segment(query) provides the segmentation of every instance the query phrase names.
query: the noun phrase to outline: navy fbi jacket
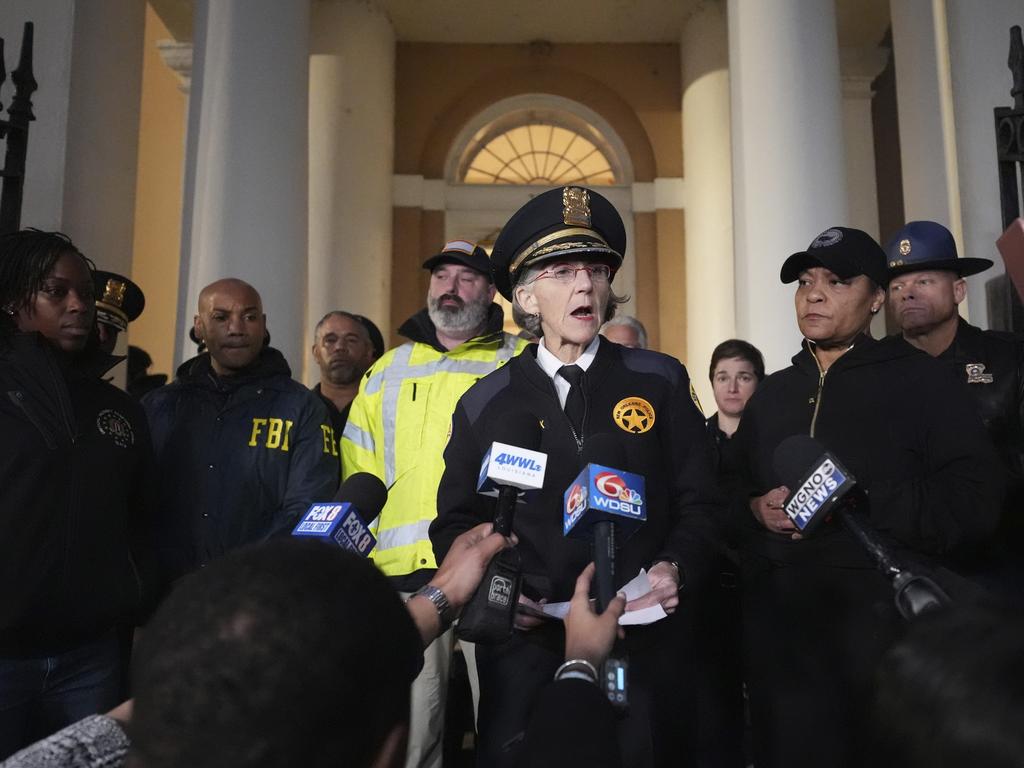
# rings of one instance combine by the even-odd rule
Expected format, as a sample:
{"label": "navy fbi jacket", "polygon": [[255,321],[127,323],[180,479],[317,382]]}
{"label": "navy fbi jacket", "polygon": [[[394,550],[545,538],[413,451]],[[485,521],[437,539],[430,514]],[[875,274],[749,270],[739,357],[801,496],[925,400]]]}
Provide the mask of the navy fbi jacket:
{"label": "navy fbi jacket", "polygon": [[339,482],[339,465],[327,436],[328,414],[318,396],[291,378],[289,366],[280,352],[268,346],[250,369],[233,377],[217,377],[206,352],[180,365],[174,382],[147,395],[143,403],[150,424],[161,482],[156,542],[164,579],[172,580],[237,547],[290,530],[312,502],[332,499]]}

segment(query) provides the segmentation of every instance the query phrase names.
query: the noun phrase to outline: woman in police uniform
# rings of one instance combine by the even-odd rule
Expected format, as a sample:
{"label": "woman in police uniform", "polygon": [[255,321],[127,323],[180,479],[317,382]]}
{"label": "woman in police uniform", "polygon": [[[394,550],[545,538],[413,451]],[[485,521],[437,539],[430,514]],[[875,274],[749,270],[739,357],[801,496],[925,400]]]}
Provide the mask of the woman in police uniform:
{"label": "woman in police uniform", "polygon": [[[659,604],[669,614],[679,605],[681,587],[692,591],[704,577],[710,546],[710,515],[716,510],[710,443],[684,367],[675,359],[652,351],[628,349],[598,337],[598,329],[621,301],[610,288],[625,247],[624,225],[614,207],[596,192],[570,186],[541,194],[517,212],[503,229],[492,254],[496,286],[513,303],[518,322],[543,338],[503,368],[484,378],[465,394],[456,409],[438,499],[438,517],[430,529],[437,557],[442,558],[456,535],[493,516],[493,504],[475,491],[482,456],[509,419],[536,418],[542,427],[540,451],[548,455],[546,481],[536,500],[517,509],[514,526],[524,570],[523,604],[570,600],[577,575],[593,557],[589,542],[562,536],[562,494],[589,460],[645,476],[647,520],[618,553],[616,589],[646,567],[651,593],[627,606],[627,611]],[[563,661],[564,636],[560,624],[519,613],[515,635],[501,645],[476,648],[481,687],[478,756],[481,766],[514,765],[518,744],[539,691]],[[676,615],[664,621],[627,630],[625,642],[630,664],[630,714],[621,724],[620,739],[625,765],[648,766],[684,762],[673,742],[689,721],[680,709],[683,624]]]}

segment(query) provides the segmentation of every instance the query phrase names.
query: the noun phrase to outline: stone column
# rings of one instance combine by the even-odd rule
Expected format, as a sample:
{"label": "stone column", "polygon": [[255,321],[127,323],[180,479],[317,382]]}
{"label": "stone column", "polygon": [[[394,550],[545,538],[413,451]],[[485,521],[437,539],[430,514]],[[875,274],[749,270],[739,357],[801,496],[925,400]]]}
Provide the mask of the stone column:
{"label": "stone column", "polygon": [[793,307],[793,286],[779,283],[779,268],[790,253],[804,249],[821,230],[849,221],[842,126],[838,44],[833,3],[816,0],[779,0],[769,3],[728,0],[731,97],[736,308],[737,334],[761,348],[769,371],[785,367],[798,348],[800,338]]}
{"label": "stone column", "polygon": [[736,334],[733,246],[733,219],[730,136],[729,54],[725,2],[710,0],[701,3],[686,21],[681,41],[684,174],[686,189],[685,227],[686,277],[686,364],[699,397],[708,415],[715,410],[710,384],[705,375],[714,346]]}
{"label": "stone column", "polygon": [[[182,272],[187,278],[179,307],[183,335],[195,310],[198,293],[203,286],[221,277],[237,277],[251,283],[261,293],[274,346],[284,352],[296,377],[300,376],[305,337],[305,299],[307,254],[308,78],[310,9],[307,3],[272,0],[197,0],[194,7],[195,31],[186,166]],[[194,349],[185,335],[179,345],[185,358]]]}
{"label": "stone column", "polygon": [[[339,308],[368,316],[379,326],[386,339],[390,333],[390,282],[391,277],[395,87],[395,34],[388,16],[373,4],[362,0],[329,0],[313,4],[314,23],[310,67],[310,180],[309,257],[307,326],[310,330],[327,311]],[[309,382],[317,377],[308,349],[306,353],[306,377]]]}

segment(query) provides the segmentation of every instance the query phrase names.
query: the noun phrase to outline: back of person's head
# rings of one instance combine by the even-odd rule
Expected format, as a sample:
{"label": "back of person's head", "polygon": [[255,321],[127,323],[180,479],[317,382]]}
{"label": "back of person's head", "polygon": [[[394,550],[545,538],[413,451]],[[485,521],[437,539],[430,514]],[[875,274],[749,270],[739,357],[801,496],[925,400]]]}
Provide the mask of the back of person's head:
{"label": "back of person's head", "polygon": [[913,768],[1018,768],[1024,764],[1024,617],[988,606],[954,607],[923,616],[912,625],[905,638],[888,652],[879,670],[872,729],[873,757],[871,765]]}
{"label": "back of person's head", "polygon": [[746,341],[739,339],[729,339],[717,345],[712,354],[709,369],[709,379],[714,380],[715,369],[721,360],[737,358],[747,361],[753,366],[754,372],[759,382],[765,378],[765,366],[762,354],[755,346]]}
{"label": "back of person's head", "polygon": [[33,298],[42,288],[47,277],[54,269],[60,257],[66,253],[79,255],[92,271],[94,265],[81,252],[67,236],[59,232],[48,232],[29,228],[18,231],[0,235],[0,333],[9,334],[17,330],[13,316],[18,310],[30,304]]}
{"label": "back of person's head", "polygon": [[383,745],[398,739],[400,757],[404,760],[404,731],[409,717],[409,691],[422,659],[421,639],[397,593],[370,562],[322,542],[281,538],[232,553],[182,580],[146,627],[137,648],[133,667],[134,711],[129,733],[133,745],[129,765],[162,768],[306,766],[370,766]]}

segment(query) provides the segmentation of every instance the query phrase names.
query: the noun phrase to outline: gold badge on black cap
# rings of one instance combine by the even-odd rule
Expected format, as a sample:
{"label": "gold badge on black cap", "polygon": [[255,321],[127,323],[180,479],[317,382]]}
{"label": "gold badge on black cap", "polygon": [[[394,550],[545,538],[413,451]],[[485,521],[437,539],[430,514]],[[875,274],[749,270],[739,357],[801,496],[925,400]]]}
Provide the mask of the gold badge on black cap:
{"label": "gold badge on black cap", "polygon": [[118,308],[122,308],[127,287],[126,283],[120,280],[111,278],[107,280],[102,297],[100,301]]}
{"label": "gold badge on black cap", "polygon": [[575,187],[565,187],[562,194],[563,204],[563,224],[591,228],[591,216],[589,194],[587,190]]}

